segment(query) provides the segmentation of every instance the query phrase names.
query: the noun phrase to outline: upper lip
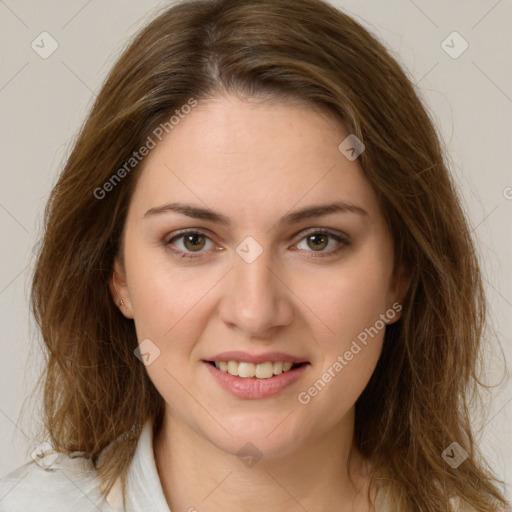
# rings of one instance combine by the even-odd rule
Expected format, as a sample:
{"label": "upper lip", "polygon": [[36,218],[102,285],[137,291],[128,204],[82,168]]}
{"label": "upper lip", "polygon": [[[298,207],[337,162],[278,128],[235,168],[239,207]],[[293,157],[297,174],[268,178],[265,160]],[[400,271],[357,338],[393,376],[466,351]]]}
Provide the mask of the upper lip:
{"label": "upper lip", "polygon": [[226,351],[204,360],[209,361],[218,362],[222,361],[226,362],[231,361],[244,362],[248,362],[256,364],[270,361],[273,362],[280,362],[305,363],[308,361],[302,358],[281,352],[270,352],[258,354],[253,354],[242,351]]}

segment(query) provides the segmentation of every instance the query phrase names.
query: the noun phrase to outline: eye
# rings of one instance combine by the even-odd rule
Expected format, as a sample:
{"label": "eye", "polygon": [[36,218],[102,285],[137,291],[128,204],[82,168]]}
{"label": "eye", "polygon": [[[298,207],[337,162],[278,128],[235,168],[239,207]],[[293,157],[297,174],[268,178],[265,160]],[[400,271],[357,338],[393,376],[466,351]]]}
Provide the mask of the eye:
{"label": "eye", "polygon": [[[211,240],[211,239],[201,232],[193,230],[188,230],[182,232],[165,242],[166,246],[172,251],[178,254],[179,258],[192,258],[197,257],[201,254],[193,254],[196,253],[201,253],[203,248],[207,247],[207,249],[215,245]],[[207,242],[209,242],[209,247]]]}
{"label": "eye", "polygon": [[[197,230],[190,229],[180,232],[163,243],[166,247],[180,258],[200,258],[202,253],[217,247],[206,234]],[[334,233],[328,230],[321,230],[316,228],[307,233],[295,247],[298,249],[317,254],[313,254],[314,257],[327,257],[335,254],[344,247],[350,245],[348,238],[337,233]]]}
{"label": "eye", "polygon": [[[329,231],[322,231],[317,229],[316,231],[311,231],[297,244],[296,248],[310,252],[321,253],[314,256],[326,256],[335,254],[344,247],[350,245],[349,239],[338,234],[336,234]],[[325,250],[328,248],[332,250]]]}

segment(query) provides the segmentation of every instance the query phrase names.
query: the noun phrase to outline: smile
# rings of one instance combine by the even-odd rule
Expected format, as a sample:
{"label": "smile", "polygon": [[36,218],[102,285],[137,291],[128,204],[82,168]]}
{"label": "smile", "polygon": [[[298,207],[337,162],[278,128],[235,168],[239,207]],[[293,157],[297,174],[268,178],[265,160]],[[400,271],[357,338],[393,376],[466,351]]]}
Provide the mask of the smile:
{"label": "smile", "polygon": [[222,389],[239,398],[248,399],[257,399],[266,398],[277,394],[297,381],[311,364],[307,363],[277,362],[268,361],[260,363],[241,362],[230,360],[232,361],[203,361],[212,376]]}
{"label": "smile", "polygon": [[227,361],[220,361],[216,362],[211,362],[215,364],[216,368],[231,375],[243,378],[248,378],[255,377],[261,379],[271,378],[273,376],[288,372],[294,367],[294,363],[290,362],[284,362],[280,361],[276,362],[269,361],[257,364],[249,362]]}

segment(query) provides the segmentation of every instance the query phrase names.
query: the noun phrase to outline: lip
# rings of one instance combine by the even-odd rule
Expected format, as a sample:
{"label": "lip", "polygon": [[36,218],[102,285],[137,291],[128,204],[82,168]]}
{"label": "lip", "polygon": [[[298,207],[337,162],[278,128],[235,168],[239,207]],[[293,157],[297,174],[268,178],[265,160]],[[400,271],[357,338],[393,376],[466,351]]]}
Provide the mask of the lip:
{"label": "lip", "polygon": [[[265,379],[259,379],[255,377],[249,378],[242,378],[228,373],[218,369],[213,365],[206,361],[204,363],[217,383],[227,392],[239,398],[246,399],[261,399],[270,397],[279,393],[289,386],[296,382],[304,373],[309,365],[309,363],[304,364],[287,372]],[[266,355],[267,359],[262,359],[258,360],[259,356],[254,358],[260,362],[269,361],[267,353]],[[253,362],[243,358],[241,359],[231,358],[230,360]],[[284,360],[294,362],[288,358]],[[226,359],[218,359],[222,362]],[[275,359],[281,361],[282,359]]]}
{"label": "lip", "polygon": [[203,360],[216,362],[225,361],[249,362],[254,364],[263,363],[268,361],[275,362],[281,361],[282,362],[290,362],[298,364],[301,363],[307,363],[308,361],[292,355],[281,352],[270,352],[259,354],[252,354],[241,351],[228,351],[216,355],[210,358]]}

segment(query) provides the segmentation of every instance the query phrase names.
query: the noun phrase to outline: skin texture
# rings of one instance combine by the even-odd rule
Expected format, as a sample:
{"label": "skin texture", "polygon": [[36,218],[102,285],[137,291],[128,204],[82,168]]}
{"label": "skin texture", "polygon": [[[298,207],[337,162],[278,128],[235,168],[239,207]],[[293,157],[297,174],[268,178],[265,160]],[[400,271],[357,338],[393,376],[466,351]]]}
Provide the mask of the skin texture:
{"label": "skin texture", "polygon": [[[134,320],[139,342],[149,338],[161,353],[147,368],[150,378],[167,403],[163,428],[154,441],[155,457],[164,492],[172,510],[254,510],[254,503],[266,511],[313,510],[369,510],[365,494],[366,466],[357,452],[351,451],[355,402],[370,378],[381,352],[384,329],[380,330],[326,386],[304,406],[298,400],[298,393],[306,391],[351,345],[363,329],[371,327],[402,295],[404,286],[393,278],[393,243],[374,192],[356,160],[350,162],[337,148],[349,132],[327,113],[293,103],[270,103],[227,95],[199,103],[144,160],[142,172],[129,207],[124,233],[124,262],[117,258],[111,283],[112,296],[125,316]],[[276,396],[248,401],[232,396],[218,386],[203,362],[226,350],[241,350],[256,354],[273,351],[287,352],[310,362],[301,378]],[[349,212],[313,217],[292,225],[279,225],[281,216],[308,206],[344,200],[365,210],[365,215]],[[230,227],[172,212],[144,217],[149,209],[173,202],[207,207],[230,218]],[[166,243],[185,227],[199,229],[207,238],[199,237],[199,252],[182,237],[173,240],[174,248],[200,256],[187,260],[173,253]],[[248,235],[255,239],[264,252],[249,264],[235,250]],[[263,456],[253,467],[246,467],[235,454],[250,441]],[[349,246],[333,238],[309,244],[307,234],[322,234],[326,228],[349,240]],[[349,480],[346,465],[350,457],[353,467],[353,483]]]}

